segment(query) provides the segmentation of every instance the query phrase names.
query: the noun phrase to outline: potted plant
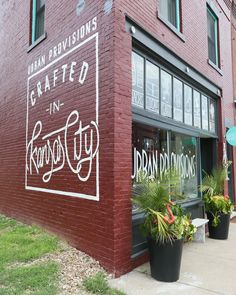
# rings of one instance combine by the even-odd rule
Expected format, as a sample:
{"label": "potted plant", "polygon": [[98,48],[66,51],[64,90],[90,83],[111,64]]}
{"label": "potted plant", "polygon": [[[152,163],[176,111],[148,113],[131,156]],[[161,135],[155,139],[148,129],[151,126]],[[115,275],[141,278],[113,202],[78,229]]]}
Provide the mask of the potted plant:
{"label": "potted plant", "polygon": [[230,220],[230,216],[234,208],[233,204],[227,195],[224,194],[224,183],[226,179],[227,175],[226,169],[222,166],[218,166],[212,170],[212,173],[210,174],[205,173],[205,177],[203,179],[200,189],[203,193],[203,198],[208,219],[209,219],[208,227],[209,231],[209,237],[215,239],[227,239],[228,237],[229,228]]}
{"label": "potted plant", "polygon": [[183,244],[184,240],[191,240],[196,230],[194,226],[191,223],[189,216],[184,214],[182,208],[174,203],[171,199],[174,193],[170,194],[170,183],[164,183],[155,179],[150,180],[146,178],[142,183],[142,188],[139,195],[134,198],[133,201],[145,214],[145,219],[142,225],[142,230],[147,238],[147,242],[150,256],[150,264],[152,277],[158,280],[168,282],[173,282],[179,280]]}

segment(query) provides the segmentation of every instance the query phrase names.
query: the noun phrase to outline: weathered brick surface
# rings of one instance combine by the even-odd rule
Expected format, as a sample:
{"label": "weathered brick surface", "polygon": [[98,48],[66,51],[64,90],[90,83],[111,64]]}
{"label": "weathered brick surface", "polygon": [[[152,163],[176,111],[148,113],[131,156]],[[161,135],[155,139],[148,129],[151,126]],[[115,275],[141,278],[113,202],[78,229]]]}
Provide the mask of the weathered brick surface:
{"label": "weathered brick surface", "polygon": [[[46,1],[46,18],[45,23],[47,38],[27,53],[29,45],[29,29],[30,1],[12,1],[1,1],[0,18],[1,27],[0,36],[0,64],[1,68],[0,79],[1,88],[0,93],[0,211],[30,223],[37,223],[69,240],[72,244],[99,259],[103,265],[111,271],[114,271],[114,224],[114,167],[115,123],[114,116],[115,108],[113,96],[114,90],[113,74],[114,70],[113,45],[114,26],[113,28],[114,9],[104,12],[104,1],[88,1],[80,17],[76,15],[76,1]],[[100,160],[100,202],[29,190],[25,190],[26,119],[27,101],[27,76],[28,66],[40,56],[48,53],[50,49],[70,35],[82,25],[97,15],[97,20],[99,36],[99,104]],[[94,85],[86,85],[86,92],[76,84],[71,85],[67,81],[63,87],[61,82],[53,90],[39,98],[37,109],[31,113],[29,120],[36,121],[39,116],[44,128],[60,128],[64,124],[72,105],[80,108],[82,120],[87,123],[95,116]],[[68,173],[68,166],[53,175],[51,182],[46,185],[55,187],[59,190],[65,188],[69,191],[76,187],[76,179],[73,175]],[[90,54],[94,49],[94,45],[90,45],[63,59],[63,63],[80,60],[79,54],[88,61],[93,69],[95,64],[95,54]],[[51,116],[45,111],[50,101],[57,98],[64,102],[64,107],[56,114]],[[85,182],[83,186],[78,185],[78,191],[85,193],[90,189]],[[43,78],[43,73],[31,80],[30,85]],[[36,185],[38,180],[36,172],[30,181]],[[94,167],[90,178],[94,178]],[[28,128],[31,134],[32,129]],[[93,95],[93,100],[89,95]],[[67,144],[71,147],[72,143]]]}
{"label": "weathered brick surface", "polygon": [[[182,15],[183,33],[187,41],[184,42],[156,17],[159,5],[157,0],[140,1],[129,1],[120,0],[112,1],[87,1],[81,16],[76,15],[76,1],[46,1],[46,26],[47,38],[28,53],[29,41],[29,27],[30,1],[1,1],[0,8],[0,127],[0,211],[30,223],[37,223],[62,236],[79,248],[99,259],[104,266],[117,275],[127,272],[139,262],[131,260],[132,235],[131,212],[131,134],[132,130],[131,95],[131,61],[132,39],[125,29],[125,14],[130,17],[180,57],[222,89],[222,105],[223,115],[234,121],[234,110],[232,85],[231,44],[229,13],[223,1],[219,7],[218,2],[213,1],[219,10],[220,32],[220,57],[223,77],[207,63],[208,53],[207,54],[206,2],[202,0],[196,1],[182,1]],[[94,16],[97,16],[99,39],[99,131],[100,135],[99,166],[100,202],[29,190],[25,190],[25,153],[27,94],[27,77],[28,65],[47,52]],[[42,109],[37,109],[30,118],[34,121],[39,117],[50,126],[57,128],[65,124],[65,118],[72,105],[80,107],[83,120],[88,123],[94,115],[94,87],[87,85],[85,90],[67,82],[64,87],[58,86],[49,94],[41,97]],[[68,167],[59,171],[49,184],[60,189],[66,188],[70,191],[76,187],[76,179],[68,176]],[[59,113],[50,117],[45,111],[46,104],[57,97],[66,103]],[[91,65],[95,66],[94,55],[90,54],[95,48],[86,47],[80,54],[89,60]],[[93,190],[92,183],[78,186],[78,190]],[[37,175],[30,180],[37,185],[38,179]],[[63,63],[70,62],[72,57],[63,59]],[[78,53],[74,53],[74,59],[79,60]],[[93,169],[91,179],[96,176]],[[91,72],[91,79],[95,78]]]}
{"label": "weathered brick surface", "polygon": [[[130,75],[130,51],[132,47],[132,40],[125,31],[125,16],[127,16],[135,21],[138,25],[142,27],[153,36],[217,86],[222,89],[222,96],[218,104],[219,108],[218,117],[220,127],[220,131],[218,145],[219,158],[222,158],[222,152],[225,133],[225,118],[232,124],[234,124],[235,105],[233,101],[232,64],[230,11],[224,1],[211,1],[218,11],[219,21],[220,64],[223,74],[223,76],[208,63],[207,24],[206,1],[201,0],[199,1],[181,1],[182,5],[182,32],[185,38],[185,42],[180,38],[161,21],[157,16],[159,9],[159,1],[149,0],[144,2],[140,0],[132,1],[118,0],[115,4],[120,7],[116,11],[116,36],[115,51],[116,66],[115,75],[115,100],[121,108],[120,102],[129,108],[131,101],[131,95],[130,90],[131,86]],[[116,243],[118,270],[122,269],[125,264],[120,258],[120,252],[126,247],[129,240],[129,230],[124,241],[123,239]],[[131,133],[130,117],[127,116],[126,128],[123,132],[127,133],[127,145],[129,138],[129,133]],[[125,116],[125,113],[118,112],[116,119],[118,125]],[[121,169],[119,175],[124,175],[124,171],[120,166],[116,166],[118,170]],[[122,254],[129,258],[129,249]],[[116,190],[119,199],[122,199],[122,194]],[[130,155],[126,154],[127,162],[130,161]],[[124,200],[127,204],[127,209],[129,205],[128,200]],[[116,132],[116,138],[120,134]],[[134,265],[138,264],[134,260]],[[119,183],[116,183],[118,189]],[[117,202],[115,206],[119,207]],[[116,149],[120,150],[120,146]],[[125,233],[121,232],[120,235]]]}

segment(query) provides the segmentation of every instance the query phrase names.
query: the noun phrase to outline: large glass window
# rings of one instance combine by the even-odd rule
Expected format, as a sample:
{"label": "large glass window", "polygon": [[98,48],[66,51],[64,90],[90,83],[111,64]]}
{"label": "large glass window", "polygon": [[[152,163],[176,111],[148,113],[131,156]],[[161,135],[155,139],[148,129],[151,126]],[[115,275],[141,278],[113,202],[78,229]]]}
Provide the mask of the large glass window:
{"label": "large glass window", "polygon": [[210,98],[209,109],[209,125],[210,123],[209,128],[210,132],[211,132],[215,133],[216,129],[215,114],[215,102],[211,99]]}
{"label": "large glass window", "polygon": [[161,70],[161,114],[164,116],[168,117],[172,117],[172,76],[168,73],[165,71]]}
{"label": "large glass window", "polygon": [[162,178],[165,176],[168,171],[173,170],[180,179],[180,187],[178,192],[181,194],[183,201],[187,201],[198,197],[198,177],[197,154],[197,141],[195,137],[185,135],[149,126],[143,124],[133,123],[132,145],[133,147],[133,162],[132,177],[135,189],[140,189],[138,184],[142,176]]}
{"label": "large glass window", "polygon": [[180,193],[182,196],[184,201],[187,200],[193,199],[198,197],[198,183],[197,166],[196,162],[197,158],[197,142],[195,137],[188,136],[172,132],[171,134],[170,153],[170,157],[171,167],[175,169],[180,177]]}
{"label": "large glass window", "polygon": [[186,85],[184,85],[184,120],[185,124],[190,125],[194,124],[193,123],[193,119],[192,104],[192,88],[190,86]]}
{"label": "large glass window", "polygon": [[209,58],[218,68],[219,66],[218,47],[218,19],[214,12],[208,7],[207,8],[207,15],[208,33],[208,48]]}
{"label": "large glass window", "polygon": [[134,52],[132,54],[132,104],[139,107],[144,107],[144,58]]}
{"label": "large glass window", "polygon": [[209,125],[208,120],[208,100],[206,96],[202,95],[202,128],[206,130],[208,130]]}
{"label": "large glass window", "polygon": [[45,31],[44,27],[45,11],[45,0],[32,0],[32,14],[31,18],[32,22],[31,39],[31,42],[32,44],[39,38],[43,35]]}
{"label": "large glass window", "polygon": [[155,117],[162,116],[171,119],[194,128],[198,128],[205,132],[212,133],[216,133],[216,125],[217,119],[216,114],[216,101],[194,88],[189,84],[185,83],[181,78],[174,75],[159,64],[156,63],[138,53],[133,51],[132,56],[132,105],[144,110],[147,116]]}
{"label": "large glass window", "polygon": [[177,121],[183,122],[183,83],[179,80],[175,78],[174,77],[173,84],[173,105],[174,109],[173,114],[173,118]]}
{"label": "large glass window", "polygon": [[194,90],[193,92],[194,108],[194,127],[201,128],[201,100],[200,93],[198,91]]}
{"label": "large glass window", "polygon": [[159,113],[159,68],[151,62],[147,61],[146,64],[146,109],[154,112]]}
{"label": "large glass window", "polygon": [[170,23],[179,31],[180,31],[180,4],[179,0],[160,0],[160,13],[163,18]]}

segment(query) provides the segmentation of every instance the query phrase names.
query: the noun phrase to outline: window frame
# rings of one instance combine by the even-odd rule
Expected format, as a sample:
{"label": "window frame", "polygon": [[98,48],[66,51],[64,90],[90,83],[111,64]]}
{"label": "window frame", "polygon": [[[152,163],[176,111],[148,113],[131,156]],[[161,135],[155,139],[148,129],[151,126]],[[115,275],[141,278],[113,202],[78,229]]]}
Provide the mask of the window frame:
{"label": "window frame", "polygon": [[[161,19],[166,22],[169,26],[174,27],[177,31],[177,32],[181,33],[181,14],[180,1],[182,0],[174,0],[175,2],[176,11],[175,12],[176,22],[175,26],[170,20],[170,18],[168,12],[168,7],[167,10],[167,17],[166,17],[161,8],[161,3],[159,6],[159,10]],[[165,1],[170,1],[168,0],[164,0]],[[164,1],[162,0],[160,0],[160,1]],[[169,4],[168,2],[167,5]]]}
{"label": "window frame", "polygon": [[[201,169],[200,158],[201,160],[200,151],[200,137],[196,135],[192,134],[188,134],[183,131],[185,130],[180,130],[176,131],[176,130],[170,128],[160,127],[160,125],[155,125],[147,123],[145,120],[137,120],[133,116],[132,123],[132,154],[134,149],[134,148],[141,154],[143,149],[146,153],[145,147],[143,145],[145,138],[153,140],[153,142],[158,142],[153,138],[153,134],[158,130],[162,132],[166,133],[164,140],[165,149],[163,149],[163,145],[161,150],[167,154],[168,158],[169,168],[167,165],[167,171],[171,166],[171,157],[173,150],[174,144],[173,146],[172,136],[190,137],[196,139],[195,146],[195,165],[196,171],[195,170],[196,182],[197,183],[196,188],[198,187],[201,181]],[[189,198],[183,202],[178,202],[181,204],[189,204],[197,201],[202,199],[202,195],[198,190],[195,198]],[[132,179],[133,185],[137,180],[137,174],[132,170]],[[132,213],[134,214],[141,213],[134,210]],[[132,164],[132,169],[134,168],[134,161]],[[134,171],[138,173],[138,170]],[[153,169],[153,173],[155,173]],[[183,179],[187,179],[187,177]],[[181,155],[180,153],[177,154]]]}
{"label": "window frame", "polygon": [[180,32],[181,30],[181,19],[180,10],[181,12],[180,5],[180,0],[176,0],[176,26],[177,24],[176,29]]}
{"label": "window frame", "polygon": [[[219,57],[219,19],[215,12],[212,9],[208,4],[207,7],[207,18],[209,14],[212,18],[214,22],[214,35],[215,47],[216,63],[210,58],[209,43],[209,37],[207,32],[208,51],[208,57],[210,62],[218,68],[220,68]],[[208,23],[207,25],[207,30],[208,28]],[[208,33],[208,30],[207,31]]]}
{"label": "window frame", "polygon": [[[215,96],[194,85],[193,81],[188,81],[188,79],[182,77],[179,74],[172,71],[164,64],[159,60],[154,59],[148,52],[145,53],[142,49],[135,46],[131,51],[144,58],[144,85],[146,85],[146,61],[150,62],[155,65],[159,68],[159,113],[156,113],[147,109],[146,106],[146,86],[144,89],[144,107],[139,107],[132,103],[132,111],[138,115],[142,115],[148,118],[148,120],[153,120],[167,124],[173,125],[177,128],[175,131],[179,130],[179,128],[187,130],[192,134],[197,134],[203,136],[207,135],[213,138],[218,138],[218,122],[219,121],[215,120],[215,131],[213,132],[208,129],[203,129],[202,122],[202,96],[207,97],[207,100],[212,99],[215,103],[215,109],[216,115],[218,106],[217,99]],[[190,87],[192,91],[192,125],[189,125],[184,122],[184,118],[185,102],[183,96],[183,122],[178,121],[174,119],[173,114],[173,79],[175,78],[179,80],[183,83],[183,91],[182,95],[184,96],[184,85]],[[168,117],[164,116],[161,111],[162,107],[161,80],[161,71],[167,72],[172,78],[171,86],[172,90],[172,106],[171,104],[172,112],[172,116]],[[201,128],[194,126],[194,103],[193,94],[194,90],[200,93],[200,108],[201,114],[200,116]],[[209,126],[209,112],[208,114],[208,128]]]}
{"label": "window frame", "polygon": [[[44,39],[46,34],[45,33],[45,2],[44,0],[44,4],[37,12],[37,0],[31,0],[31,33],[30,44],[32,45],[37,44],[39,40]],[[38,14],[42,12],[43,9],[44,11],[44,31],[41,35],[36,38],[37,26],[37,19]]]}

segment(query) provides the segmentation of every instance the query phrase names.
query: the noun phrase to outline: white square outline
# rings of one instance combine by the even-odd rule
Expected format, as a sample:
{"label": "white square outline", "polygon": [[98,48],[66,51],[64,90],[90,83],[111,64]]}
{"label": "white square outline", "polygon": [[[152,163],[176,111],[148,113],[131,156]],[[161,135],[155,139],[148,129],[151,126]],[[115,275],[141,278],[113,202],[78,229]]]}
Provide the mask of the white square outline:
{"label": "white square outline", "polygon": [[100,198],[99,191],[99,149],[96,156],[96,196],[72,192],[63,191],[43,188],[31,186],[27,185],[27,157],[28,135],[28,114],[29,92],[29,83],[30,79],[47,69],[63,58],[76,50],[94,38],[96,39],[96,124],[98,125],[99,98],[99,68],[98,45],[98,32],[97,32],[65,53],[44,67],[35,73],[28,77],[27,84],[27,106],[26,129],[26,146],[25,169],[25,189],[30,190],[44,192],[61,195],[86,199],[90,200],[99,201],[99,196]]}

